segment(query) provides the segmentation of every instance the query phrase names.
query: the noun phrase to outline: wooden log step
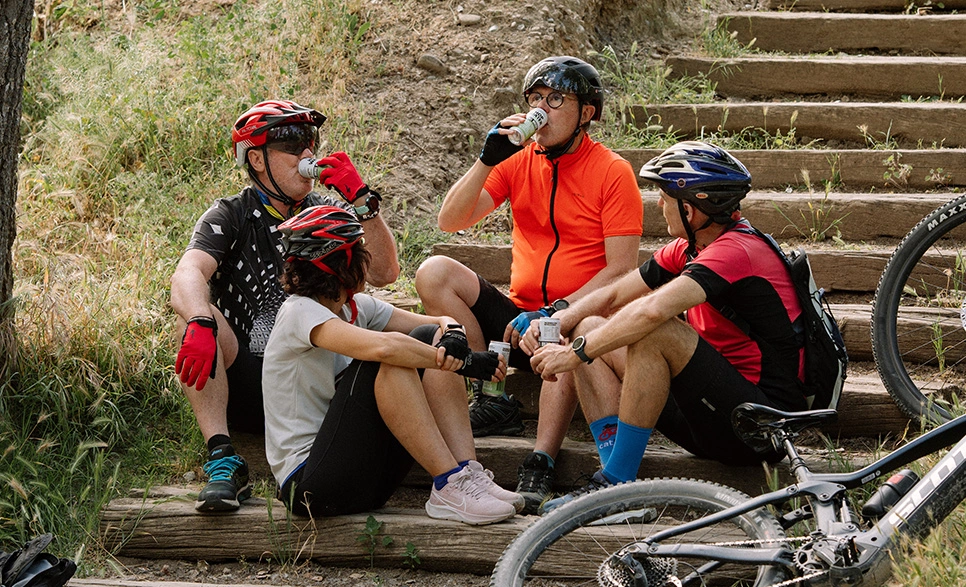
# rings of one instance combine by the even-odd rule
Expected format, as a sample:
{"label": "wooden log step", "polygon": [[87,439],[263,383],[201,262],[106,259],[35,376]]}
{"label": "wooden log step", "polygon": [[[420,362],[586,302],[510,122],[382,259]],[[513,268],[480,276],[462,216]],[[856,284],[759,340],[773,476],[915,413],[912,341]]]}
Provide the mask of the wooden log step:
{"label": "wooden log step", "polygon": [[[910,4],[909,0],[764,0],[762,7],[767,10],[781,10],[833,12],[904,12],[908,9]],[[966,9],[966,0],[944,0],[940,2],[932,3],[924,9],[928,12],[937,12]]]}
{"label": "wooden log step", "polygon": [[[149,581],[114,579],[90,578],[83,579],[73,578],[67,583],[67,587],[211,587],[212,583],[205,583],[174,581]],[[233,583],[231,587],[266,587],[262,585],[239,583]],[[272,586],[275,587],[285,587],[283,586]]]}
{"label": "wooden log step", "polygon": [[[830,239],[837,236],[848,242],[867,242],[882,239],[901,239],[925,216],[954,197],[956,194],[856,194],[826,193],[820,189],[818,191],[790,193],[778,192],[752,192],[742,202],[742,212],[759,229],[780,239],[804,239],[809,242]],[[667,238],[666,224],[658,203],[659,197],[657,191],[642,191],[645,208],[643,236],[647,238]]]}
{"label": "wooden log step", "polygon": [[[783,189],[789,186],[803,186],[810,182],[814,189],[821,191],[822,182],[830,182],[837,192],[898,191],[914,191],[935,190],[944,187],[966,187],[966,149],[883,150],[869,149],[818,149],[750,150],[735,149],[729,151],[748,168],[753,178],[753,185],[756,190]],[[661,149],[622,149],[617,152],[631,163],[634,170],[639,171],[644,164],[661,153]],[[641,179],[639,183],[643,188],[652,189],[654,185]]]}
{"label": "wooden log step", "polygon": [[530,523],[530,518],[520,516],[490,526],[473,526],[429,518],[423,509],[388,508],[370,512],[382,524],[381,536],[390,536],[395,540],[389,547],[379,544],[372,554],[356,539],[363,534],[369,513],[318,519],[290,517],[281,501],[256,498],[248,499],[237,512],[219,515],[199,515],[193,508],[193,497],[125,498],[113,500],[101,510],[100,533],[106,547],[123,556],[215,561],[272,559],[291,563],[311,559],[323,565],[399,567],[408,541],[418,547],[422,570],[489,574],[507,543]]}
{"label": "wooden log step", "polygon": [[[920,146],[953,148],[966,146],[966,104],[947,102],[914,103],[892,102],[888,103],[872,102],[751,102],[747,103],[679,104],[651,104],[634,106],[628,109],[628,118],[639,128],[662,127],[660,132],[673,133],[683,139],[694,139],[720,132],[735,133],[748,129],[763,130],[774,136],[779,133],[787,137],[793,130],[796,141],[804,145],[813,140],[826,141],[845,141],[866,145],[872,141],[883,143],[894,141],[903,146],[913,148]],[[966,31],[966,14],[962,26]]]}
{"label": "wooden log step", "polygon": [[[858,374],[847,377],[841,401],[838,407],[839,414],[837,422],[827,426],[822,430],[833,438],[850,438],[873,437],[887,434],[901,435],[910,423],[910,419],[901,412],[883,386],[878,376],[870,374]],[[523,405],[522,413],[525,419],[536,419],[538,415],[539,392],[541,381],[536,375],[526,372],[514,371],[508,375],[507,386],[508,393],[512,393]],[[584,421],[579,413],[575,416],[575,420]],[[488,464],[490,468],[495,470],[492,464]]]}
{"label": "wooden log step", "polygon": [[[857,246],[849,249],[814,249],[805,245],[817,282],[829,292],[874,292],[886,263],[894,250],[893,246]],[[440,243],[433,246],[433,254],[443,255],[456,259],[494,284],[507,284],[509,279],[511,254],[509,245],[491,245]],[[654,247],[642,247],[639,253],[639,263],[645,262],[654,251]]]}
{"label": "wooden log step", "polygon": [[873,56],[853,57],[779,57],[761,56],[719,59],[696,57],[678,56],[667,58],[665,62],[671,67],[672,76],[704,76],[715,83],[716,93],[722,96],[749,99],[787,95],[849,96],[885,100],[900,100],[903,96],[922,97],[942,96],[947,99],[954,99],[966,95],[966,57],[887,57]]}
{"label": "wooden log step", "polygon": [[966,54],[966,40],[961,32],[966,29],[966,15],[956,14],[917,15],[901,14],[851,14],[820,12],[809,13],[797,12],[758,12],[744,11],[718,15],[718,25],[736,34],[735,40],[746,47],[754,40],[752,47],[765,51],[780,51],[791,53],[859,52],[872,50],[887,52],[896,51],[904,53]]}
{"label": "wooden log step", "polygon": [[[316,519],[288,516],[284,505],[276,499],[251,498],[237,512],[215,515],[200,515],[193,509],[193,500],[201,486],[197,484],[188,487],[158,488],[134,497],[114,499],[100,511],[99,532],[105,548],[122,556],[216,561],[245,559],[260,560],[269,557],[282,562],[312,559],[323,565],[398,567],[408,541],[418,549],[422,570],[489,574],[506,545],[535,518],[521,515],[501,523],[479,527],[428,518],[423,509],[385,508],[370,513],[383,524],[380,535],[393,537],[393,545],[377,547],[371,555],[357,539],[364,531],[369,513]],[[766,474],[760,466],[728,467],[712,461],[698,459],[672,447],[654,445],[648,448],[641,466],[643,477],[684,476],[734,482],[732,486],[755,495],[767,488]],[[868,462],[867,454],[831,453],[805,449],[803,457],[817,473],[857,468]],[[497,473],[497,480],[509,487],[516,486],[515,466],[532,447],[525,439],[481,439],[481,445],[500,445],[499,452],[514,459],[511,483],[504,483],[505,473]],[[592,444],[586,443],[577,449],[568,445],[558,461],[560,474],[576,481],[574,451],[593,452]],[[787,465],[780,463],[774,467],[783,483],[792,482]],[[481,461],[492,461],[487,449],[481,447]],[[428,474],[421,484],[428,488]],[[596,466],[581,472],[594,471]]]}

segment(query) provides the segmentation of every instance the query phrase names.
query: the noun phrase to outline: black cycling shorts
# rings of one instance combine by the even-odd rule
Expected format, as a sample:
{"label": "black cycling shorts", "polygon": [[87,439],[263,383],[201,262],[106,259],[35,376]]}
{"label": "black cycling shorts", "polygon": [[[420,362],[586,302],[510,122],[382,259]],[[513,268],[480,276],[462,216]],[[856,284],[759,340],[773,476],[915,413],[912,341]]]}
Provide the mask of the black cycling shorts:
{"label": "black cycling shorts", "polygon": [[229,389],[229,396],[227,408],[227,418],[229,430],[257,434],[263,434],[265,420],[262,393],[262,372],[263,358],[251,353],[246,344],[240,341],[237,356],[226,372]]}
{"label": "black cycling shorts", "polygon": [[[480,287],[480,293],[476,302],[470,309],[477,321],[482,331],[487,344],[492,341],[502,341],[507,325],[523,311],[513,303],[510,299],[482,277],[478,276]],[[516,348],[511,350],[509,365],[515,368],[531,372],[530,356]]]}
{"label": "black cycling shorts", "polygon": [[[374,393],[375,380],[381,366],[379,362],[354,360],[336,377],[336,391],[308,456],[302,465],[287,479],[279,490],[278,496],[296,515],[331,516],[365,512],[382,507],[402,482],[415,461],[389,430],[379,413]],[[437,325],[421,325],[409,334],[430,345],[438,329]]]}
{"label": "black cycling shorts", "polygon": [[687,365],[671,382],[669,398],[656,426],[661,433],[696,456],[714,459],[726,464],[743,465],[760,463],[763,459],[776,462],[782,458],[783,454],[760,455],[742,442],[734,432],[731,421],[732,410],[743,402],[753,402],[783,410],[806,410],[804,399],[798,394],[791,394],[802,399],[783,405],[767,396],[762,390],[742,376],[733,365],[703,339],[699,338],[697,348]]}

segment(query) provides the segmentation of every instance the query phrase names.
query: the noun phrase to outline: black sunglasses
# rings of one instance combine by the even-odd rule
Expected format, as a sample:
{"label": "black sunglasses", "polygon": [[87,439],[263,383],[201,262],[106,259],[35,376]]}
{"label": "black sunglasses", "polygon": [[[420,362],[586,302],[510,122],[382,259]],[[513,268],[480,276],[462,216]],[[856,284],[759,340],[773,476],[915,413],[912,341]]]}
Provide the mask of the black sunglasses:
{"label": "black sunglasses", "polygon": [[272,128],[268,132],[266,147],[293,155],[301,155],[307,148],[315,155],[318,142],[318,131],[316,126],[305,124],[296,124]]}

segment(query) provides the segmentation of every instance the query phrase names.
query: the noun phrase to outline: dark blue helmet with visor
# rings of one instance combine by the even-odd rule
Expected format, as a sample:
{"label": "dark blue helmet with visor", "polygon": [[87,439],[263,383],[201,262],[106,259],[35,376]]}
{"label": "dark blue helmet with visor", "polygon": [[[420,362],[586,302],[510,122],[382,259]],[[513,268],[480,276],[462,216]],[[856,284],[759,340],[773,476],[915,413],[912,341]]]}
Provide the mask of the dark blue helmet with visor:
{"label": "dark blue helmet with visor", "polygon": [[639,173],[641,178],[656,183],[671,198],[686,201],[711,218],[715,222],[730,223],[732,213],[740,209],[740,202],[751,189],[751,175],[743,164],[722,148],[698,141],[685,141],[674,145],[644,165]]}

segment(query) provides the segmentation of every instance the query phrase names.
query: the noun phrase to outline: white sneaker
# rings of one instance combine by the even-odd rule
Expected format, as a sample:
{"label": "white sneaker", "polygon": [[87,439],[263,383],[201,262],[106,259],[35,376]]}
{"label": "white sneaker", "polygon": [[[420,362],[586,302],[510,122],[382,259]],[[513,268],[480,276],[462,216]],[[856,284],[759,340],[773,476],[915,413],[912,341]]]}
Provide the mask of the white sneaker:
{"label": "white sneaker", "polygon": [[514,506],[498,499],[489,494],[484,486],[477,482],[476,477],[467,466],[459,471],[449,476],[447,484],[440,490],[433,486],[430,498],[426,503],[427,514],[432,518],[458,521],[473,525],[482,525],[498,522],[514,516],[516,512]]}
{"label": "white sneaker", "polygon": [[470,460],[466,466],[473,474],[477,484],[483,486],[490,495],[498,499],[514,506],[516,513],[520,513],[523,509],[525,505],[525,500],[523,496],[519,494],[505,489],[495,483],[493,472],[484,468],[482,464],[474,460]]}

